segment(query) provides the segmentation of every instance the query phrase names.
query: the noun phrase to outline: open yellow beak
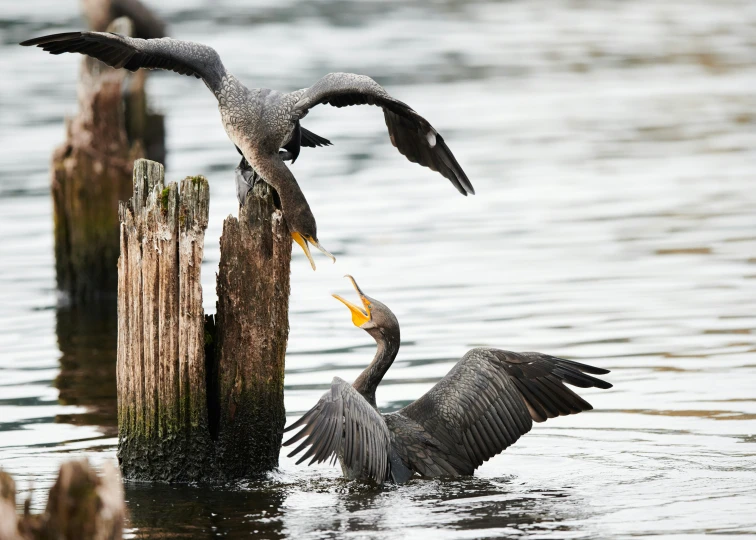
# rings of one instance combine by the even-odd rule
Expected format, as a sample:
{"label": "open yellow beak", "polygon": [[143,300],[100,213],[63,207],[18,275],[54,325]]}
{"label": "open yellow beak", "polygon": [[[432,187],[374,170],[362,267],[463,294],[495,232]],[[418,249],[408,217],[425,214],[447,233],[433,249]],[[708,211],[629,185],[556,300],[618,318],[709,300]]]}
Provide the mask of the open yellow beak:
{"label": "open yellow beak", "polygon": [[309,236],[304,236],[297,232],[293,232],[292,235],[293,240],[302,248],[311,265],[312,269],[316,271],[316,266],[311,254],[308,243],[311,243],[323,253],[327,256],[332,259],[334,264],[336,261],[335,257],[321,246],[318,241]]}
{"label": "open yellow beak", "polygon": [[371,308],[370,303],[361,290],[352,276],[346,275],[345,277],[349,278],[358,294],[364,307],[364,310],[360,307],[346,300],[339,295],[333,294],[332,296],[348,307],[352,315],[352,321],[355,326],[360,327],[371,319],[370,308]]}

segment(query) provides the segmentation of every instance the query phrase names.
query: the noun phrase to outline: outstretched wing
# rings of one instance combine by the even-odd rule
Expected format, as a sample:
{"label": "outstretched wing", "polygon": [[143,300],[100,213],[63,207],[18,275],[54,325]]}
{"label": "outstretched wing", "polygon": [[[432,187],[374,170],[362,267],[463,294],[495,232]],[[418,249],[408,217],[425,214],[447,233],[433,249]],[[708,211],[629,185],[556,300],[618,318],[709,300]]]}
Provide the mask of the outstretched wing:
{"label": "outstretched wing", "polygon": [[453,463],[459,474],[470,474],[484,462],[510,446],[531,429],[533,421],[542,422],[549,418],[591,410],[592,406],[563,384],[585,387],[611,388],[611,384],[586,374],[607,374],[607,370],[538,353],[516,353],[494,349],[478,349],[470,350],[441,381],[423,396],[397,413],[417,423],[436,439],[438,448],[425,448],[423,459],[434,459],[433,452],[446,463]]}
{"label": "outstretched wing", "polygon": [[203,80],[213,92],[220,90],[225,69],[216,51],[210,47],[196,43],[168,38],[154,39],[144,39],[132,38],[109,32],[69,32],[40,37],[22,42],[21,46],[37,46],[55,55],[67,52],[76,52],[90,56],[99,60],[114,68],[123,68],[133,71],[141,68],[170,70],[185,75],[192,75]]}
{"label": "outstretched wing", "polygon": [[337,107],[366,104],[382,107],[392,144],[409,160],[438,172],[448,179],[463,195],[474,194],[473,186],[441,136],[426,120],[406,104],[393,98],[377,83],[368,76],[344,73],[331,73],[322,78],[309,88],[302,91],[299,101],[294,105],[294,114],[301,119],[309,109],[319,104],[328,104]]}
{"label": "outstretched wing", "polygon": [[288,431],[302,427],[299,432],[282,444],[288,446],[300,440],[305,439],[288,457],[294,456],[309,446],[308,450],[298,459],[297,465],[311,457],[310,464],[323,462],[341,456],[346,467],[351,470],[356,471],[380,484],[389,477],[390,432],[381,416],[349,383],[335,376],[329,391],[325,393],[318,403],[298,420],[283,431]]}

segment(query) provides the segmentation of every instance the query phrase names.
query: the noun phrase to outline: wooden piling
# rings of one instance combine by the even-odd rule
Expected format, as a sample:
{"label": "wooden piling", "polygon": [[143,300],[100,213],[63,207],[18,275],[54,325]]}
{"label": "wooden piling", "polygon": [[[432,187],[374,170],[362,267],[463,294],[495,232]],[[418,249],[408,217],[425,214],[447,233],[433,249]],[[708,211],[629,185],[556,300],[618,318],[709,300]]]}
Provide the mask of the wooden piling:
{"label": "wooden piling", "polygon": [[0,471],[0,540],[44,540],[49,539],[72,540],[120,540],[123,535],[125,508],[122,484],[117,472],[113,466],[106,466],[102,476],[98,476],[86,460],[66,462],[61,466],[57,480],[49,492],[47,505],[44,514],[32,515],[26,510],[20,517],[16,512],[15,482],[7,473]]}
{"label": "wooden piling", "polygon": [[133,197],[120,205],[121,255],[118,261],[118,342],[117,365],[119,444],[119,458],[124,476],[137,479],[178,480],[203,479],[204,473],[212,473],[209,431],[207,423],[204,342],[204,319],[200,273],[209,206],[209,185],[204,177],[187,178],[180,184],[164,185],[164,171],[161,164],[139,159],[134,166]]}
{"label": "wooden piling", "polygon": [[[115,297],[117,284],[116,263],[118,256],[118,202],[130,196],[133,159],[146,156],[163,162],[165,153],[163,117],[148,113],[144,86],[145,78],[143,73],[131,75],[124,70],[115,70],[87,56],[82,62],[78,91],[79,112],[74,118],[67,120],[66,141],[54,151],[52,166],[52,186],[57,286],[75,302],[104,297]],[[115,23],[114,31],[130,33],[130,23],[123,18]]]}
{"label": "wooden piling", "polygon": [[220,461],[230,477],[244,477],[276,468],[285,419],[283,400],[284,361],[288,335],[288,308],[290,289],[289,279],[292,244],[287,225],[280,211],[275,208],[272,189],[263,182],[258,182],[247,196],[246,203],[240,210],[239,219],[227,217],[220,242],[221,254],[217,284],[217,344],[216,353],[219,369],[220,413],[219,438]]}
{"label": "wooden piling", "polygon": [[124,477],[143,480],[216,482],[251,477],[276,467],[284,420],[283,395],[284,356],[288,334],[288,305],[291,240],[281,214],[274,206],[272,189],[262,183],[249,195],[239,220],[229,217],[224,224],[218,280],[219,301],[216,318],[204,317],[200,272],[209,204],[208,181],[199,176],[165,186],[162,165],[139,159],[134,167],[134,196],[120,207],[121,253],[118,263],[118,392],[119,458]]}

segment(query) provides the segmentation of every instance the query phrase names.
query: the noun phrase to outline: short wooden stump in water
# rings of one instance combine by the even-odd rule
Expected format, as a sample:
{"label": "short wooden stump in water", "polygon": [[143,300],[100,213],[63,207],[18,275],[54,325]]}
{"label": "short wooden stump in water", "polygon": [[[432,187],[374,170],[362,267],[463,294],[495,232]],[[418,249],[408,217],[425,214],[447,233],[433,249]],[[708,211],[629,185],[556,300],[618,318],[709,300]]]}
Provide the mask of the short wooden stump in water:
{"label": "short wooden stump in water", "polygon": [[218,297],[216,318],[204,315],[200,274],[209,205],[209,185],[204,177],[193,177],[165,186],[163,165],[146,160],[137,160],[134,169],[134,191],[131,200],[120,204],[120,256],[118,262],[118,390],[119,460],[124,478],[144,480],[217,482],[253,477],[277,467],[285,415],[283,400],[284,359],[288,334],[288,309],[291,248],[291,237],[280,210],[275,207],[272,188],[258,182],[241,209],[239,219],[228,217],[224,222],[219,273],[217,277]]}

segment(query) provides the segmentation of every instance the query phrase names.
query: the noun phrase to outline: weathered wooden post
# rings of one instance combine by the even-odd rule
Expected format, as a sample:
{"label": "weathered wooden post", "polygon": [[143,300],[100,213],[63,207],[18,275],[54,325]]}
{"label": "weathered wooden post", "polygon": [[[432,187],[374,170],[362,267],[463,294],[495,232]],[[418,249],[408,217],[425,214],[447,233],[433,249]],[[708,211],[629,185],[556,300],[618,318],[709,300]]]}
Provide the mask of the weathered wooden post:
{"label": "weathered wooden post", "polygon": [[50,539],[73,540],[118,540],[122,539],[125,514],[123,488],[117,472],[113,466],[106,467],[102,476],[98,476],[86,461],[69,461],[61,466],[57,480],[49,492],[45,512],[41,515],[32,515],[26,511],[21,517],[16,514],[15,482],[7,473],[0,471],[0,540],[39,540]]}
{"label": "weathered wooden post", "polygon": [[218,303],[215,321],[203,315],[200,271],[209,204],[208,181],[199,176],[165,186],[162,165],[139,159],[134,166],[134,194],[129,202],[120,204],[121,254],[118,264],[118,389],[119,457],[124,477],[145,480],[214,482],[251,477],[276,467],[284,420],[283,397],[284,356],[288,334],[288,307],[291,240],[280,211],[275,208],[272,189],[259,183],[249,195],[239,219],[227,218],[221,240],[221,262],[218,277]]}
{"label": "weathered wooden post", "polygon": [[209,206],[209,187],[206,179],[198,177],[165,186],[163,165],[139,159],[134,166],[133,197],[120,206],[121,255],[118,261],[118,341],[117,364],[119,445],[119,458],[124,476],[129,478],[169,480],[200,480],[207,474],[214,476],[207,412],[204,317],[200,273]]}
{"label": "weathered wooden post", "polygon": [[[116,263],[118,256],[118,201],[130,197],[132,165],[135,158],[147,156],[161,161],[165,158],[163,116],[150,114],[147,110],[143,74],[130,75],[126,70],[115,70],[87,56],[82,62],[78,92],[79,114],[67,121],[66,140],[54,153],[52,167],[52,186],[57,287],[68,294],[74,302],[105,296],[115,297],[117,284]],[[111,29],[120,33],[131,33],[128,19],[119,19]]]}
{"label": "weathered wooden post", "polygon": [[228,217],[225,221],[220,243],[221,254],[217,284],[218,299],[216,323],[217,346],[215,351],[219,368],[220,411],[219,438],[219,455],[225,474],[233,478],[250,476],[277,467],[285,416],[283,400],[284,363],[288,334],[288,311],[290,288],[291,237],[281,212],[275,208],[272,188],[259,181],[248,195],[245,205],[240,209],[239,219]]}
{"label": "weathered wooden post", "polygon": [[15,483],[11,477],[0,469],[0,540],[17,540],[21,539],[18,529],[16,506],[16,492]]}

